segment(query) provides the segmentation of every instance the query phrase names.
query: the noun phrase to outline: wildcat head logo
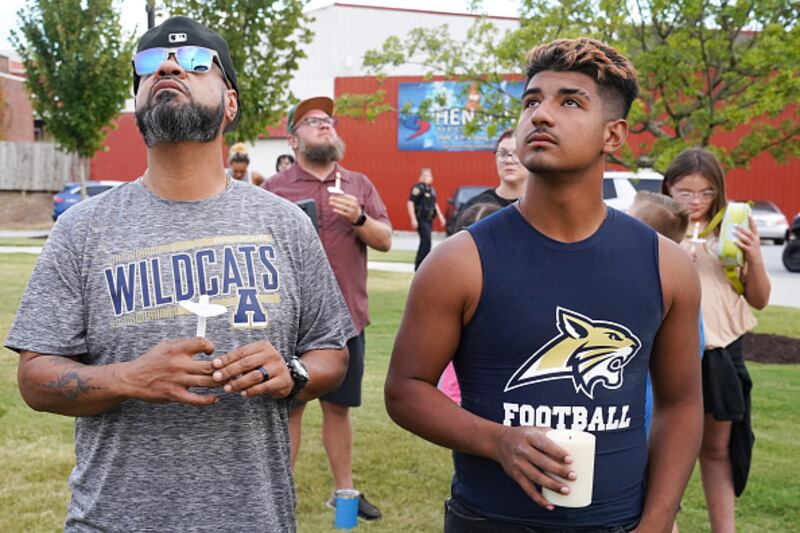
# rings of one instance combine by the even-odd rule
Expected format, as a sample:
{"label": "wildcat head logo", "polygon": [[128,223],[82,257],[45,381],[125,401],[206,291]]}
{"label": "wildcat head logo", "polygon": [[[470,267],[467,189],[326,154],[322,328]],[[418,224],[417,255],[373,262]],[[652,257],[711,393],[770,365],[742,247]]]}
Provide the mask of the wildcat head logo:
{"label": "wildcat head logo", "polygon": [[628,329],[622,325],[610,322],[593,320],[576,312],[558,306],[556,313],[556,323],[559,333],[529,358],[514,374],[505,387],[506,391],[544,381],[563,379],[571,379],[577,392],[582,392],[592,399],[595,386],[601,383],[608,389],[618,389],[623,383],[623,369],[637,353],[641,345],[639,339]]}

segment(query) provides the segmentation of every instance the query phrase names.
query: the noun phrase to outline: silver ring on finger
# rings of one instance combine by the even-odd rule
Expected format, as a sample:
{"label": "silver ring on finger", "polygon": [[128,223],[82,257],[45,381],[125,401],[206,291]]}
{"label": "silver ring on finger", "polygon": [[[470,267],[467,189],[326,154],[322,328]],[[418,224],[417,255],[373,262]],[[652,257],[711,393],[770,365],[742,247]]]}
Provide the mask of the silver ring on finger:
{"label": "silver ring on finger", "polygon": [[262,377],[262,382],[266,382],[269,378],[269,375],[266,369],[262,366],[257,368],[257,370],[261,373]]}

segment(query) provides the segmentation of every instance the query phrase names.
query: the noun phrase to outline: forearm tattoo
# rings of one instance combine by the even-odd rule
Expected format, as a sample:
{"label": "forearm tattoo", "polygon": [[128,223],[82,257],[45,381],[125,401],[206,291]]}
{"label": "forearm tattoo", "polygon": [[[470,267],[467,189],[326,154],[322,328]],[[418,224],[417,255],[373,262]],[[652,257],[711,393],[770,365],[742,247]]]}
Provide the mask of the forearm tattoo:
{"label": "forearm tattoo", "polygon": [[56,365],[61,366],[68,365],[74,367],[59,372],[57,379],[53,380],[46,384],[46,387],[66,400],[74,400],[78,399],[80,395],[104,389],[101,387],[91,384],[91,379],[83,376],[74,366],[80,366],[74,360],[62,357],[57,357],[52,362]]}

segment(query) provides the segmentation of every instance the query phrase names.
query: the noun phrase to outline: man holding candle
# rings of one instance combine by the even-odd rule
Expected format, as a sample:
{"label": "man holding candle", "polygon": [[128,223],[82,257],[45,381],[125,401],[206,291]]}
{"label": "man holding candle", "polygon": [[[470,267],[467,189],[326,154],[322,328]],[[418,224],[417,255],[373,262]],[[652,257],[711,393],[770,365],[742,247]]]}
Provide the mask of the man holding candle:
{"label": "man holding candle", "polygon": [[[628,60],[606,44],[588,39],[561,40],[534,48],[528,55],[528,75],[516,137],[518,158],[530,173],[523,198],[437,246],[415,276],[395,344],[385,389],[388,413],[399,424],[433,442],[454,449],[455,475],[445,513],[445,531],[669,531],[699,448],[702,422],[697,323],[700,289],[690,261],[679,247],[627,215],[606,207],[601,198],[605,158],[624,144],[628,128],[626,117],[638,90],[635,71]],[[583,467],[567,452],[569,436],[557,435],[559,445],[545,435],[552,429],[595,436],[594,466]],[[574,483],[593,477],[592,500],[587,507],[567,508],[544,498],[541,488],[569,496]],[[436,381],[449,360],[453,360],[463,396],[460,407],[436,390]],[[644,427],[645,377],[652,372],[656,406],[648,445]]]}
{"label": "man holding candle", "polygon": [[288,422],[291,399],[308,400],[336,388],[345,374],[345,341],[355,334],[342,297],[310,220],[294,204],[226,177],[222,156],[223,132],[234,127],[240,113],[236,74],[224,38],[187,17],[173,17],[141,36],[133,63],[136,118],[148,150],[148,167],[142,178],[79,204],[58,220],[39,258],[5,345],[19,352],[19,387],[25,401],[35,409],[76,417],[76,465],[69,480],[72,494],[65,531],[295,531],[295,496],[291,472]]}
{"label": "man holding candle", "polygon": [[[344,155],[345,145],[337,133],[333,99],[320,96],[301,101],[288,112],[289,145],[295,153],[296,161],[291,167],[273,176],[262,185],[265,189],[295,202],[312,199],[316,205],[319,235],[358,333],[348,340],[349,364],[346,376],[340,388],[320,398],[323,443],[329,460],[335,490],[353,489],[352,460],[352,444],[353,436],[349,409],[360,405],[365,352],[364,328],[369,324],[367,293],[367,247],[386,252],[391,248],[391,227],[386,208],[377,190],[366,175],[346,169],[338,163]],[[292,461],[293,465],[300,446],[302,422],[305,403],[298,402],[291,413]],[[359,516],[367,521],[381,518],[381,512],[360,493],[358,505]],[[326,504],[336,506],[333,494]]]}

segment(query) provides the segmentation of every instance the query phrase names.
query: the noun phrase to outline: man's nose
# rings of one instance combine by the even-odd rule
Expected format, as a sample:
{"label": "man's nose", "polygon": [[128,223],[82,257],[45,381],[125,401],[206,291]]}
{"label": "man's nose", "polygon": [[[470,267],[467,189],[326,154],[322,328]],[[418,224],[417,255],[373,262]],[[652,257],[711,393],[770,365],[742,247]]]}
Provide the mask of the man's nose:
{"label": "man's nose", "polygon": [[542,102],[533,109],[531,116],[531,122],[534,124],[545,124],[552,125],[552,117],[550,113],[549,106],[546,102]]}
{"label": "man's nose", "polygon": [[181,77],[185,75],[186,73],[185,69],[179,64],[174,53],[168,56],[159,66],[157,72],[159,76],[172,76]]}

